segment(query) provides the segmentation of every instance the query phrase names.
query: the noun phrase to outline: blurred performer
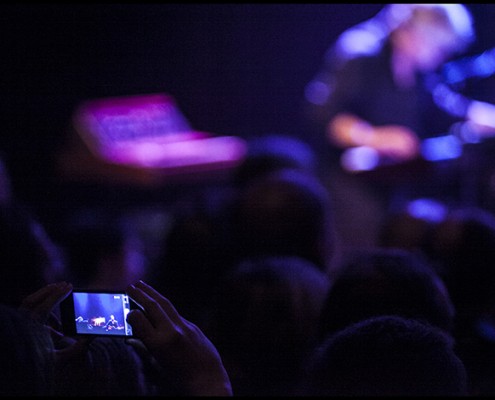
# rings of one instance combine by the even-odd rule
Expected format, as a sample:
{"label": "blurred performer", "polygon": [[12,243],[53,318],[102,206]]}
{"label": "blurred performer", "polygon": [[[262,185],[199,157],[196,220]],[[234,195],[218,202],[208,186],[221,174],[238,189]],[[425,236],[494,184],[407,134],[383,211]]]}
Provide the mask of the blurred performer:
{"label": "blurred performer", "polygon": [[[467,8],[460,4],[388,4],[372,18],[343,32],[327,52],[324,65],[305,90],[305,106],[306,116],[316,134],[325,138],[330,164],[330,178],[336,198],[345,202],[345,223],[349,224],[349,209],[363,208],[363,201],[373,208],[373,216],[394,205],[393,201],[423,195],[424,190],[436,185],[426,179],[436,177],[423,169],[406,171],[405,176],[415,180],[397,181],[393,171],[402,166],[421,160],[425,139],[435,137],[443,138],[455,122],[462,118],[435,104],[433,92],[439,81],[439,71],[446,62],[463,53],[475,39],[472,17]],[[432,160],[454,158],[458,149],[443,142],[437,149],[448,153],[432,155]],[[388,174],[368,179],[354,178],[362,171],[376,171],[385,166]],[[365,224],[369,227],[374,221],[359,220],[359,225]],[[352,200],[357,202],[354,208]]]}

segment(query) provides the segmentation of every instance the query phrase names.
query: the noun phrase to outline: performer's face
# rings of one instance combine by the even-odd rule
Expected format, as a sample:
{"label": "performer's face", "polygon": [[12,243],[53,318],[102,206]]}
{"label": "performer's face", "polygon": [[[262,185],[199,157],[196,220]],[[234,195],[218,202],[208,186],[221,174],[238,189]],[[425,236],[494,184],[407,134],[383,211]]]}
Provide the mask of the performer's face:
{"label": "performer's face", "polygon": [[431,71],[436,69],[443,63],[449,59],[454,53],[454,44],[455,39],[453,34],[449,30],[439,26],[427,25],[414,31],[413,35],[415,35],[414,43],[416,48],[414,52],[418,68],[423,71]]}
{"label": "performer's face", "polygon": [[412,59],[418,70],[426,72],[433,71],[455,54],[457,47],[457,36],[444,15],[432,10],[416,10],[411,20],[399,28],[401,38],[398,42],[402,52]]}

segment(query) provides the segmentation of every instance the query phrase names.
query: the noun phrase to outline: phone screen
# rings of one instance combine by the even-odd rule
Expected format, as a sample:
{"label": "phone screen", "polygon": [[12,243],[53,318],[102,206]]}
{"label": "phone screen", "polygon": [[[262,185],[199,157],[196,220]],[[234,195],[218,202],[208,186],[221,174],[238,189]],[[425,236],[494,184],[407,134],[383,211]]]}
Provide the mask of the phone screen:
{"label": "phone screen", "polygon": [[61,316],[64,333],[71,335],[86,335],[109,336],[132,337],[132,326],[126,322],[127,315],[132,308],[137,308],[137,304],[131,300],[127,294],[123,292],[111,291],[100,291],[74,290],[61,304]]}

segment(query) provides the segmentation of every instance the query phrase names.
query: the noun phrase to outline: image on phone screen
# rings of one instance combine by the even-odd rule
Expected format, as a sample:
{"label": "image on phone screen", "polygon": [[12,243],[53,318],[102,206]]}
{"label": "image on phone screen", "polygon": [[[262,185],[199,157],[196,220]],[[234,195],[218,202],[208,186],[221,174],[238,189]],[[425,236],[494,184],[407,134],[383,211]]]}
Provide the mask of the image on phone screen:
{"label": "image on phone screen", "polygon": [[126,319],[127,315],[131,309],[132,301],[127,294],[120,292],[104,292],[78,291],[74,290],[71,294],[61,305],[62,309],[62,320],[65,332],[70,334],[81,335],[118,336],[123,336],[128,337],[132,336],[132,327],[127,323]]}

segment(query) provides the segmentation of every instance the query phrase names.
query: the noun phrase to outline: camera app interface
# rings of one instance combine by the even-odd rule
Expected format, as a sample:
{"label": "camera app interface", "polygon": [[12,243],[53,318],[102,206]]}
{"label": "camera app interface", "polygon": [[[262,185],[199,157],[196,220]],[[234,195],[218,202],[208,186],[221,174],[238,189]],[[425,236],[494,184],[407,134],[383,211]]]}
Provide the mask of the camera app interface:
{"label": "camera app interface", "polygon": [[129,298],[126,294],[116,293],[89,293],[73,292],[76,329],[77,334],[90,334],[128,336],[132,335],[132,328],[126,321],[127,314],[130,310]]}

